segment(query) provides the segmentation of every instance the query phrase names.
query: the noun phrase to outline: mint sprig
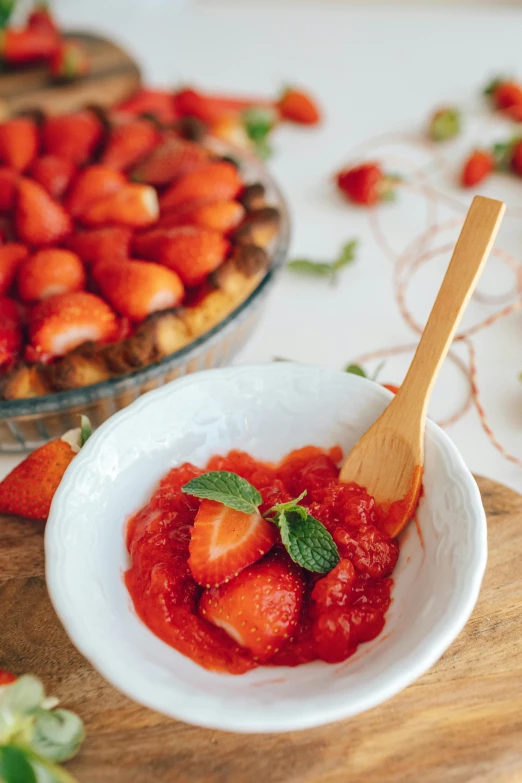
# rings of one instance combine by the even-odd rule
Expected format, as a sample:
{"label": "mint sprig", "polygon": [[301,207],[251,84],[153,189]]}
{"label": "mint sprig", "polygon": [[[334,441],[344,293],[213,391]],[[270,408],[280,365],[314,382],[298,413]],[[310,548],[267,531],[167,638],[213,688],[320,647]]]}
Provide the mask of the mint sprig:
{"label": "mint sprig", "polygon": [[288,268],[295,272],[303,273],[319,277],[328,277],[332,283],[336,281],[339,271],[354,261],[356,256],[357,240],[352,240],[344,244],[338,257],[331,262],[317,261],[311,260],[307,258],[298,258],[291,261],[287,264]]}
{"label": "mint sprig", "polygon": [[[292,560],[305,569],[319,573],[327,573],[339,562],[339,554],[333,538],[320,521],[308,513],[307,509],[298,503],[307,495],[305,490],[299,497],[288,502],[274,505],[265,513],[264,518],[273,523],[279,528],[282,542]],[[211,499],[231,508],[246,513],[255,513],[263,501],[259,491],[246,480],[234,473],[225,471],[212,471],[193,479],[181,488],[184,493],[205,499]]]}

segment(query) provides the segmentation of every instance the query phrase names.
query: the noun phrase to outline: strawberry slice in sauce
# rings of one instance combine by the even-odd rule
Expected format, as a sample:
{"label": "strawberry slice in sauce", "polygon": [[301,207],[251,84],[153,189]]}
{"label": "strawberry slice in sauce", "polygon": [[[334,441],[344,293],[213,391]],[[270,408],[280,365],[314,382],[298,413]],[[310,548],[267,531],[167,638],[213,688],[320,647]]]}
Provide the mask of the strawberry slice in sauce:
{"label": "strawberry slice in sauce", "polygon": [[235,510],[215,501],[203,500],[195,519],[191,534],[189,564],[194,579],[202,585],[218,585],[235,576],[243,569],[254,563],[270,550],[277,539],[277,530],[275,526],[263,519],[259,513],[248,514]]}

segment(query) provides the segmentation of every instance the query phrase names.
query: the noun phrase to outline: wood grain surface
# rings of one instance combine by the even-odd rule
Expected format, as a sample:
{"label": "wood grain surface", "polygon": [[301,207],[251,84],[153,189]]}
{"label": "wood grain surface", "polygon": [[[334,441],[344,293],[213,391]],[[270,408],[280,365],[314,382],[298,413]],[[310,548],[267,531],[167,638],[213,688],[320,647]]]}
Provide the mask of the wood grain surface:
{"label": "wood grain surface", "polygon": [[463,632],[439,662],[425,676],[385,704],[355,718],[313,730],[277,735],[238,735],[199,729],[175,722],[131,702],[105,682],[70,644],[50,605],[44,581],[43,526],[5,518],[0,519],[0,666],[18,673],[33,672],[44,680],[47,691],[80,714],[86,722],[87,738],[80,753],[67,767],[81,783],[516,783],[522,782],[522,567],[522,496],[489,480],[478,479],[488,517],[490,554],[486,577],[476,609]]}
{"label": "wood grain surface", "polygon": [[113,43],[101,37],[84,33],[66,33],[65,38],[79,40],[84,46],[89,59],[91,70],[88,75],[72,82],[59,84],[51,80],[47,68],[43,65],[34,66],[2,72],[0,76],[0,120],[12,113],[37,108],[51,114],[72,111],[89,104],[108,107],[123,100],[135,91],[140,86],[140,75],[139,68],[129,55]]}

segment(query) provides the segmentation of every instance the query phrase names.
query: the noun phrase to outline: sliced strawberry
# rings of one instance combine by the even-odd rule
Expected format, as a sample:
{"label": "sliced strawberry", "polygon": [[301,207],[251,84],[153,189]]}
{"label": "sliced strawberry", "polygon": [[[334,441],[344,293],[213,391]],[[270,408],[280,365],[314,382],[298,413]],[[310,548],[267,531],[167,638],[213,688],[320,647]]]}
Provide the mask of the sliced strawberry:
{"label": "sliced strawberry", "polygon": [[204,202],[200,205],[194,206],[194,202],[190,202],[186,207],[170,211],[159,220],[157,226],[166,228],[187,225],[195,225],[217,231],[223,234],[227,234],[239,225],[245,216],[245,209],[239,202],[231,200],[222,200],[213,202]]}
{"label": "sliced strawberry", "polygon": [[241,571],[237,577],[219,586],[207,588],[200,599],[200,613],[205,619],[221,628],[240,645],[249,649],[257,661],[265,662],[278,652],[296,630],[304,592],[304,581],[299,568],[285,555],[279,554],[268,557]]}
{"label": "sliced strawberry", "polygon": [[157,220],[159,212],[158,202],[156,190],[150,186],[135,184],[127,184],[116,192],[96,202],[86,210],[82,216],[82,220],[86,225],[93,226],[112,224],[119,224],[137,227],[144,227],[152,224]]}
{"label": "sliced strawberry", "polygon": [[31,177],[44,187],[53,198],[58,199],[62,196],[69,186],[76,171],[76,167],[74,163],[67,159],[52,155],[43,155],[35,160],[31,167],[30,172]]}
{"label": "sliced strawberry", "polygon": [[112,128],[101,160],[101,164],[120,170],[124,170],[137,163],[154,149],[161,142],[161,135],[152,121],[144,119],[135,119],[130,121],[116,125]]}
{"label": "sliced strawberry", "polygon": [[249,514],[238,511],[211,500],[202,500],[191,533],[189,565],[194,578],[202,585],[218,585],[234,577],[243,569],[257,561],[272,548],[278,537],[276,527],[262,518],[259,513]]}
{"label": "sliced strawberry", "polygon": [[19,176],[17,171],[8,167],[0,167],[0,212],[4,214],[10,213],[12,211],[15,201],[16,190]]}
{"label": "sliced strawberry", "polygon": [[52,500],[66,470],[76,453],[69,443],[62,439],[58,439],[44,445],[34,451],[24,461],[14,468],[0,484],[0,512],[4,514],[12,514],[33,519],[44,520],[48,517]]}
{"label": "sliced strawberry", "polygon": [[118,313],[129,318],[134,321],[141,321],[154,312],[174,307],[181,302],[184,292],[183,284],[176,273],[160,265],[138,260],[131,260],[120,263],[101,263],[94,268],[94,274],[104,296],[111,304]]}
{"label": "sliced strawberry", "polygon": [[160,90],[140,89],[130,98],[117,106],[117,112],[135,116],[148,114],[154,116],[160,121],[166,124],[172,124],[177,118],[177,114],[174,107],[173,95],[169,92]]}
{"label": "sliced strawberry", "polygon": [[15,215],[16,228],[19,237],[25,243],[38,246],[56,244],[65,238],[72,230],[71,220],[61,205],[54,201],[43,187],[30,179],[22,178],[18,184],[18,191]]}
{"label": "sliced strawberry", "polygon": [[125,226],[106,226],[100,228],[75,231],[67,240],[67,247],[75,253],[88,265],[102,261],[116,261],[128,258],[133,229]]}
{"label": "sliced strawberry", "polygon": [[89,110],[81,110],[76,112],[47,118],[43,126],[42,133],[43,146],[46,153],[65,158],[78,165],[84,164],[90,159],[102,138],[103,132],[102,123],[96,114]]}
{"label": "sliced strawberry", "polygon": [[206,276],[219,267],[226,257],[229,249],[229,242],[219,233],[208,229],[195,226],[186,226],[172,229],[154,229],[135,238],[134,243],[135,252],[144,257],[161,263],[167,266],[178,274],[186,285],[191,286],[199,284]]}
{"label": "sliced strawberry", "polygon": [[0,367],[9,366],[16,358],[22,346],[22,332],[20,312],[19,308],[16,302],[6,297],[0,297]]}
{"label": "sliced strawberry", "polygon": [[26,246],[18,243],[8,243],[0,247],[0,295],[6,294],[12,286],[18,269],[20,265],[28,256],[28,250]]}
{"label": "sliced strawberry", "polygon": [[39,146],[39,134],[35,121],[27,117],[18,117],[0,124],[0,159],[3,163],[19,172],[25,171],[37,155]]}
{"label": "sliced strawberry", "polygon": [[200,145],[171,135],[160,145],[142,162],[133,169],[131,176],[133,180],[153,185],[164,185],[170,183],[176,178],[198,169],[208,164],[211,157],[210,152]]}
{"label": "sliced strawberry", "polygon": [[71,81],[87,74],[90,70],[90,61],[86,49],[80,41],[68,40],[63,40],[50,59],[49,68],[51,74],[56,80],[63,81]]}
{"label": "sliced strawberry", "polygon": [[55,295],[73,291],[79,291],[85,287],[86,275],[82,262],[77,255],[68,250],[57,248],[50,248],[41,250],[23,262],[18,271],[18,288],[20,296],[26,302],[40,301]]}
{"label": "sliced strawberry", "polygon": [[235,199],[241,189],[243,184],[236,167],[232,164],[224,161],[218,161],[207,165],[180,178],[160,197],[160,207],[162,212],[182,205],[188,202],[206,200],[211,201]]}
{"label": "sliced strawberry", "polygon": [[101,342],[110,339],[117,327],[117,319],[109,305],[100,298],[88,292],[79,291],[57,295],[37,304],[31,314],[29,326],[29,340],[38,355],[62,356],[87,341]]}
{"label": "sliced strawberry", "polygon": [[91,165],[82,170],[75,180],[64,204],[69,214],[74,218],[79,218],[95,203],[116,192],[128,183],[125,178],[119,171],[104,165]]}

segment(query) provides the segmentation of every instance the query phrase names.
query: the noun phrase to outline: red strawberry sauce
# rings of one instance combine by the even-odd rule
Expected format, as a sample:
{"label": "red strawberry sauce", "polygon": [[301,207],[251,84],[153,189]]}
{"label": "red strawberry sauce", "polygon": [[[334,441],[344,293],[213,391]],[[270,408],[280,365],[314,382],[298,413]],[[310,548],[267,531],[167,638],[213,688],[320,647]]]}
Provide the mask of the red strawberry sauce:
{"label": "red strawberry sauce", "polygon": [[[126,537],[132,565],[124,577],[138,616],[162,640],[207,669],[239,675],[259,665],[248,650],[240,646],[222,630],[199,616],[198,605],[203,589],[194,580],[187,564],[191,527],[201,501],[181,492],[181,486],[205,471],[225,470],[237,473],[257,487],[263,498],[262,513],[276,503],[287,502],[306,489],[307,495],[302,502],[329,530],[337,544],[341,561],[327,576],[302,571],[306,586],[299,623],[293,636],[267,663],[274,666],[294,666],[318,659],[332,663],[344,660],[353,654],[359,645],[378,636],[384,627],[386,613],[391,601],[392,575],[399,553],[399,543],[384,533],[386,515],[363,489],[354,484],[341,484],[338,479],[341,450],[337,447],[327,451],[311,446],[290,453],[278,466],[258,462],[244,452],[234,451],[223,457],[213,457],[204,471],[188,463],[170,471],[161,481],[148,504],[128,522]],[[276,544],[282,557],[289,557],[281,546]]]}

